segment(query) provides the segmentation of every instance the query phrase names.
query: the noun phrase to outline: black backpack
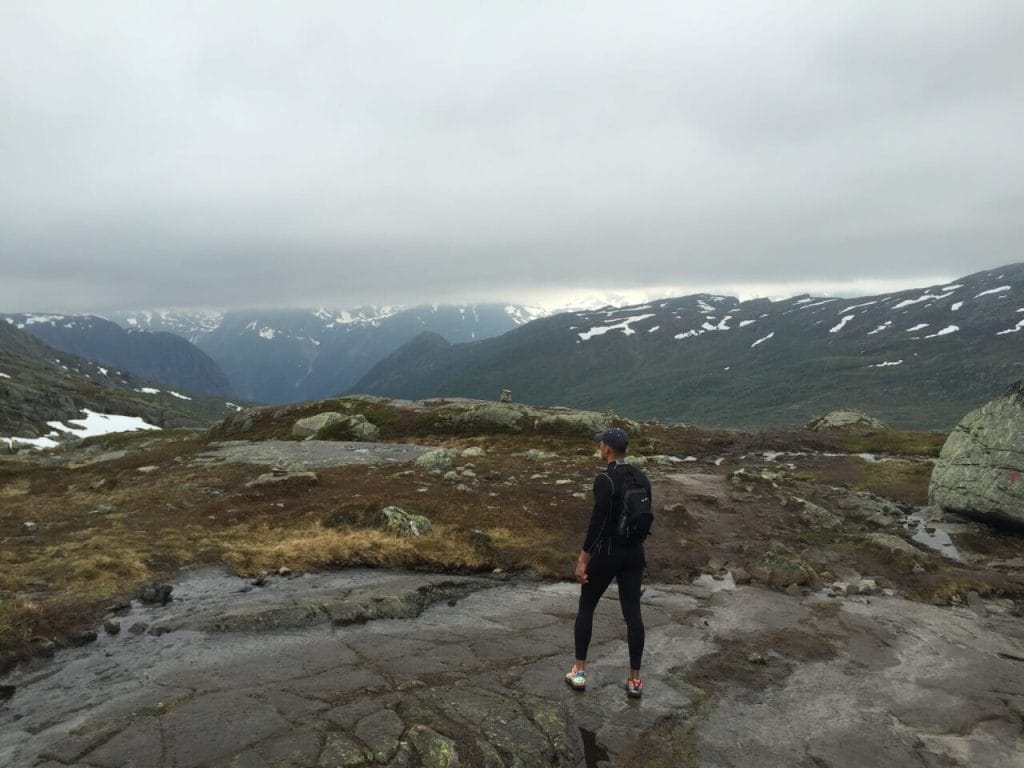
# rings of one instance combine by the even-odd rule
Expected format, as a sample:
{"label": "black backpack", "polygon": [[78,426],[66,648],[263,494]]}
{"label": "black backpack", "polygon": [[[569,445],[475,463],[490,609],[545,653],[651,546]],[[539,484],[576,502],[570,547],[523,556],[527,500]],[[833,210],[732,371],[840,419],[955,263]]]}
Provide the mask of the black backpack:
{"label": "black backpack", "polygon": [[618,509],[613,509],[613,520],[612,541],[619,546],[634,546],[643,542],[651,532],[653,517],[651,495],[649,491],[649,483],[643,472],[628,464],[617,465],[615,472],[609,471],[609,476],[617,493],[619,502]]}

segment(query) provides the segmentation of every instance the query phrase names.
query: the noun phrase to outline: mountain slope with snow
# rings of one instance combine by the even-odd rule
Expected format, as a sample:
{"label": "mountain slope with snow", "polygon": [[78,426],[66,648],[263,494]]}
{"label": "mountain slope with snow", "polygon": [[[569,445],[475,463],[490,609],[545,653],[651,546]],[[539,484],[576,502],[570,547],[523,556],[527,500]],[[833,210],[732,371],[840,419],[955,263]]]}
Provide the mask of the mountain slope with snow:
{"label": "mountain slope with snow", "polygon": [[233,396],[230,384],[225,374],[211,358],[193,344],[178,335],[166,332],[154,332],[136,327],[126,329],[104,318],[90,315],[32,314],[13,314],[5,316],[7,322],[27,332],[56,349],[95,361],[109,367],[126,370],[142,378],[172,387],[215,396]]}
{"label": "mountain slope with snow", "polygon": [[497,338],[433,351],[431,375],[401,365],[403,360],[417,360],[416,350],[408,348],[377,365],[351,391],[407,397],[462,396],[492,399],[507,387],[519,402],[615,410],[636,417],[740,427],[793,426],[837,407],[858,407],[899,426],[948,429],[966,412],[1024,376],[1024,263],[972,275],[945,285],[855,299],[803,296],[776,302],[765,299],[742,302],[732,297],[697,295],[616,308],[566,313],[539,320]]}

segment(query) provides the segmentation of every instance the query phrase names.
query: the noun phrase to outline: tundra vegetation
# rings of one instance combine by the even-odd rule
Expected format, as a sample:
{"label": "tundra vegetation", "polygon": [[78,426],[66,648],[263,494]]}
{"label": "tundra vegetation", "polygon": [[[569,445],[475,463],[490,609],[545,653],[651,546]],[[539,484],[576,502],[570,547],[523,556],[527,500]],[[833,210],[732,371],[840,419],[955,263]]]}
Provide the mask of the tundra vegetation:
{"label": "tundra vegetation", "polygon": [[[101,619],[107,609],[136,595],[142,583],[175,577],[185,567],[225,564],[244,577],[285,568],[293,572],[354,566],[396,567],[464,574],[492,573],[545,580],[567,579],[590,511],[590,483],[597,464],[590,431],[591,421],[624,424],[635,433],[631,451],[654,478],[657,530],[649,543],[649,579],[676,584],[729,568],[781,589],[827,585],[846,569],[874,576],[882,585],[923,601],[965,599],[969,592],[1018,598],[1024,594],[1021,578],[1008,571],[953,560],[907,542],[907,553],[877,545],[869,536],[880,531],[907,536],[899,516],[926,503],[929,470],[945,439],[944,434],[880,429],[742,432],[628,422],[615,416],[505,405],[506,416],[495,418],[494,405],[468,401],[403,401],[352,397],[242,412],[206,430],[127,433],[91,439],[76,448],[52,453],[4,457],[0,463],[0,653],[10,662],[46,641],[61,643]],[[361,415],[380,430],[380,440],[446,449],[452,467],[432,472],[413,462],[341,464],[314,469],[315,482],[250,485],[265,468],[226,460],[212,449],[231,440],[267,446],[271,464],[274,441],[299,441],[291,432],[295,421],[326,411]],[[1020,539],[973,523],[954,537],[959,546],[983,553],[988,560],[1011,559]],[[381,524],[381,509],[393,506],[427,518],[433,527],[421,536],[402,536]],[[838,523],[829,527],[806,512],[805,502],[832,511]],[[890,505],[888,516],[871,511],[885,501]]]}

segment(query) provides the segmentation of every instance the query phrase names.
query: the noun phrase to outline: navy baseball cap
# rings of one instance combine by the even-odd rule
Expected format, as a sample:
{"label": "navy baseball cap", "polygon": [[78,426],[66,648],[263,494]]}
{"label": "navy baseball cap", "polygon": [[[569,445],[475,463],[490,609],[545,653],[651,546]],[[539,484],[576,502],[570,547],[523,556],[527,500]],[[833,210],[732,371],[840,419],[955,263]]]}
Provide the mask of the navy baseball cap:
{"label": "navy baseball cap", "polygon": [[603,442],[615,450],[622,451],[626,450],[628,443],[628,435],[624,429],[614,427],[595,434],[594,438],[596,442]]}

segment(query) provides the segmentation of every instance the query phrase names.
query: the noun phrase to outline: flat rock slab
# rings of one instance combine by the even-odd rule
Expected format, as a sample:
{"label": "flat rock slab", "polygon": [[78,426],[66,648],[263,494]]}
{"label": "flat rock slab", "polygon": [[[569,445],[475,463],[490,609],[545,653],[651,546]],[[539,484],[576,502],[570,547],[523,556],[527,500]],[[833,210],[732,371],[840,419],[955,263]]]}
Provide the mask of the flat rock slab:
{"label": "flat rock slab", "polygon": [[571,584],[516,583],[394,571],[352,570],[271,580],[259,590],[222,571],[195,571],[177,582],[168,606],[133,606],[125,624],[143,623],[150,631],[99,637],[95,643],[17,668],[2,683],[15,686],[14,695],[0,707],[0,766],[154,766],[172,768],[455,765],[508,766],[686,765],[728,768],[903,766],[1023,766],[1024,622],[1010,615],[913,603],[897,598],[794,597],[753,587],[652,584],[643,595],[647,633],[644,699],[627,700],[622,687],[626,661],[623,623],[613,589],[598,608],[585,693],[570,691],[561,679],[572,658],[572,627],[579,587]]}
{"label": "flat rock slab", "polygon": [[394,443],[345,442],[305,440],[301,441],[264,440],[260,441],[226,441],[213,444],[212,450],[200,454],[193,460],[194,464],[207,464],[225,462],[272,466],[281,463],[312,468],[320,468],[354,464],[403,463],[412,461],[433,448],[414,444]]}

